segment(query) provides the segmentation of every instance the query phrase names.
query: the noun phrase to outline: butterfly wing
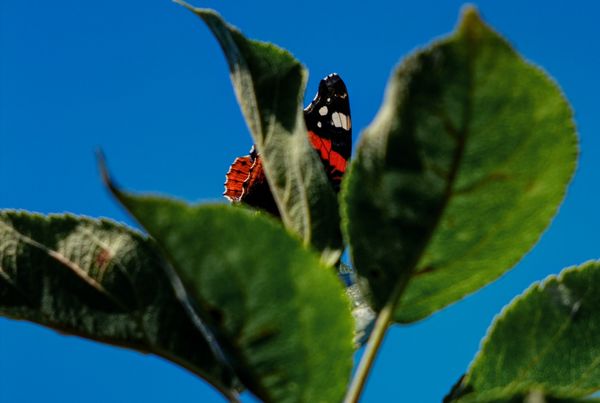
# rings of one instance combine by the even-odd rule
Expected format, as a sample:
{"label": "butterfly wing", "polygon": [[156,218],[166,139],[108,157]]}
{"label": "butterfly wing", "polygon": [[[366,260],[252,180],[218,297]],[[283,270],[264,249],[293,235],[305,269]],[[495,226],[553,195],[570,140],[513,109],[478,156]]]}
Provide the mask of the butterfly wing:
{"label": "butterfly wing", "polygon": [[[309,138],[312,145],[319,155],[331,183],[335,190],[339,191],[341,181],[346,169],[347,162],[350,157],[352,142],[352,127],[350,115],[350,108],[347,89],[341,78],[335,73],[329,75],[321,80],[317,94],[311,103],[305,108],[304,113]],[[224,196],[233,202],[241,202],[267,211],[279,217],[277,207],[267,182],[260,156],[253,145],[249,155],[236,158],[226,175],[225,189]]]}
{"label": "butterfly wing", "polygon": [[330,180],[336,191],[339,189],[343,174],[345,173],[347,162],[351,155],[352,137],[352,128],[349,99],[346,86],[340,76],[334,73],[329,75],[321,80],[318,91],[314,99],[304,110],[305,120],[308,131],[309,138],[313,146],[318,152]]}
{"label": "butterfly wing", "polygon": [[244,193],[244,184],[249,177],[251,173],[253,162],[249,155],[236,158],[230,167],[226,175],[224,196],[231,201],[240,201]]}

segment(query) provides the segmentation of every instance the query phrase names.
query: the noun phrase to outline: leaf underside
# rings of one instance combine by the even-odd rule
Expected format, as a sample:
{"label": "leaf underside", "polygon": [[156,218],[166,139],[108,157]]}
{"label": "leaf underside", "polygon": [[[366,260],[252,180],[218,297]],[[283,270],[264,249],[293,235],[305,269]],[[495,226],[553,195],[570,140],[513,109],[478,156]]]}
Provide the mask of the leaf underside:
{"label": "leaf underside", "polygon": [[97,220],[69,215],[53,215],[46,217],[36,214],[13,211],[0,211],[0,314],[9,318],[30,321],[70,334],[147,353],[153,353],[173,361],[206,379],[218,389],[229,396],[233,385],[233,378],[218,362],[204,338],[194,325],[176,296],[162,266],[161,259],[150,242],[137,233],[108,220]]}

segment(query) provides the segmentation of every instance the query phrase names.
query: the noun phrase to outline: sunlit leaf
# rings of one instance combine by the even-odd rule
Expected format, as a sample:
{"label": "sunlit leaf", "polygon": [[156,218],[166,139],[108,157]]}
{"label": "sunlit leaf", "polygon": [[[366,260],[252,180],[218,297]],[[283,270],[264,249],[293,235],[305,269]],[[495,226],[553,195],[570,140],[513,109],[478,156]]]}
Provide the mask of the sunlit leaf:
{"label": "sunlit leaf", "polygon": [[500,400],[535,390],[554,398],[583,398],[600,390],[600,297],[600,261],[593,261],[580,266],[566,269],[558,276],[554,276],[535,284],[509,304],[495,320],[482,343],[482,347],[467,374],[448,401],[473,402]]}

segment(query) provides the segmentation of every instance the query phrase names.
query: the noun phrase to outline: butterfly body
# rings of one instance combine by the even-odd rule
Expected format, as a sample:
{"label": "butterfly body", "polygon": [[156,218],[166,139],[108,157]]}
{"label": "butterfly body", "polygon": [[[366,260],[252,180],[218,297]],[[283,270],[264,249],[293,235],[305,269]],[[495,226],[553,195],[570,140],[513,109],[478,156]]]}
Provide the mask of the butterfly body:
{"label": "butterfly body", "polygon": [[[312,102],[304,109],[304,116],[310,142],[322,161],[325,171],[335,191],[339,191],[341,181],[346,169],[347,162],[351,155],[352,135],[352,128],[348,95],[346,87],[342,79],[336,74],[330,74],[321,80],[318,91]],[[249,155],[236,158],[226,175],[225,189],[224,196],[233,202],[241,202],[267,211],[278,216],[279,212],[270,190],[264,171],[260,155],[253,145]]]}

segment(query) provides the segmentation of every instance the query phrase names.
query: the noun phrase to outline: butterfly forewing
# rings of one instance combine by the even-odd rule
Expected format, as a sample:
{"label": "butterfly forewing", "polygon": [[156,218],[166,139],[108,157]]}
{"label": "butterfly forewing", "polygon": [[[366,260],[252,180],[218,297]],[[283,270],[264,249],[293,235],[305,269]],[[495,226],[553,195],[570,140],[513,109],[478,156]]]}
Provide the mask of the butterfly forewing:
{"label": "butterfly forewing", "polygon": [[310,141],[320,156],[333,187],[338,191],[342,177],[346,169],[346,165],[351,153],[352,139],[352,128],[349,99],[347,89],[342,79],[336,74],[331,74],[321,80],[317,94],[313,100],[304,111],[306,124]]}

